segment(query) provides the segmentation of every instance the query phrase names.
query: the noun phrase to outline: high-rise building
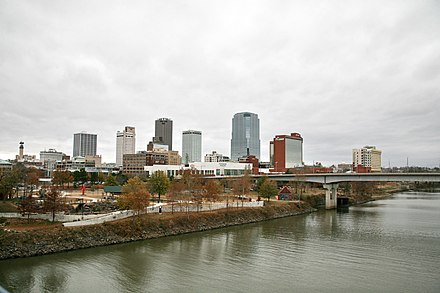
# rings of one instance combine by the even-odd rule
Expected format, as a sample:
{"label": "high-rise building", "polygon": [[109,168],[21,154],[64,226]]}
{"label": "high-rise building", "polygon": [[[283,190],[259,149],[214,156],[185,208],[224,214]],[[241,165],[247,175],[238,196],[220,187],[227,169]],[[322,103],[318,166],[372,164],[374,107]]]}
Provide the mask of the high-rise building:
{"label": "high-rise building", "polygon": [[73,149],[73,157],[81,156],[84,157],[87,155],[95,156],[97,152],[97,135],[95,134],[89,134],[85,132],[80,132],[82,133],[78,133],[74,134]]}
{"label": "high-rise building", "polygon": [[291,133],[291,135],[276,135],[274,139],[270,143],[270,151],[271,167],[273,167],[275,172],[285,172],[289,169],[303,166],[303,139],[299,133]]}
{"label": "high-rise building", "polygon": [[202,135],[201,131],[193,130],[182,131],[182,160],[184,164],[188,164],[194,162],[201,162],[202,146]]}
{"label": "high-rise building", "polygon": [[169,148],[169,150],[173,150],[172,146],[173,126],[173,122],[171,119],[167,118],[160,118],[155,121],[155,135],[153,138],[153,142],[166,144]]}
{"label": "high-rise building", "polygon": [[359,173],[371,171],[372,172],[381,172],[381,155],[382,151],[378,150],[375,146],[365,146],[364,148],[356,149],[352,149],[353,161],[353,170]]}
{"label": "high-rise building", "polygon": [[135,127],[126,126],[124,130],[125,131],[117,131],[116,138],[116,165],[118,166],[122,166],[123,162],[123,155],[126,154],[135,154],[135,144],[136,140]]}
{"label": "high-rise building", "polygon": [[253,113],[247,112],[243,112],[235,114],[232,120],[232,128],[231,151],[231,161],[238,161],[242,157],[246,157],[250,155],[254,155],[258,160],[260,157],[260,133],[259,120],[258,115]]}

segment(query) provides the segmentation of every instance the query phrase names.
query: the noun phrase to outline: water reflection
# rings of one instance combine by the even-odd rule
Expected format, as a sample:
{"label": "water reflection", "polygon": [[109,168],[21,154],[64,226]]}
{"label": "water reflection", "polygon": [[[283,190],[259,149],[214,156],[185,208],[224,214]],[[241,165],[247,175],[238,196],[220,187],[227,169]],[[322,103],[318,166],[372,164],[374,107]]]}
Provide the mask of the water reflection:
{"label": "water reflection", "polygon": [[32,258],[0,261],[0,283],[12,292],[203,292],[209,291],[226,292],[289,292],[293,290],[329,292],[344,291],[368,292],[381,291],[396,292],[409,291],[438,292],[440,269],[437,260],[440,253],[440,195],[423,194],[398,194],[393,199],[373,202],[351,208],[349,213],[338,213],[334,211],[322,211],[307,215],[172,237]]}

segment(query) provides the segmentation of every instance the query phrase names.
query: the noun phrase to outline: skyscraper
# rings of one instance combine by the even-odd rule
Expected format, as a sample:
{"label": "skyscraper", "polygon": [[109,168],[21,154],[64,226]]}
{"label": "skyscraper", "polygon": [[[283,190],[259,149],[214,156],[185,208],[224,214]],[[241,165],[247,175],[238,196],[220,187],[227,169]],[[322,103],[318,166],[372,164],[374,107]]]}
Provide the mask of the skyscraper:
{"label": "skyscraper", "polygon": [[135,127],[126,126],[124,130],[125,131],[117,131],[116,138],[116,165],[118,166],[122,166],[123,162],[123,155],[126,154],[135,154],[135,142],[136,140]]}
{"label": "skyscraper", "polygon": [[182,163],[186,164],[194,162],[201,162],[201,157],[202,149],[201,144],[202,138],[201,140],[202,135],[201,131],[193,130],[182,131]]}
{"label": "skyscraper", "polygon": [[235,114],[232,120],[232,128],[231,151],[231,160],[236,161],[240,158],[252,155],[259,159],[260,157],[260,139],[259,120],[258,115],[253,113],[247,112],[242,112]]}
{"label": "skyscraper", "polygon": [[89,134],[85,132],[80,132],[82,133],[78,133],[74,134],[73,151],[73,157],[75,157],[80,156],[85,157],[86,155],[95,156],[97,152],[97,135],[95,134]]}
{"label": "skyscraper", "polygon": [[172,142],[173,126],[173,122],[171,119],[167,118],[160,118],[155,121],[155,137],[153,137],[153,142],[166,144],[169,148],[169,150],[172,150]]}

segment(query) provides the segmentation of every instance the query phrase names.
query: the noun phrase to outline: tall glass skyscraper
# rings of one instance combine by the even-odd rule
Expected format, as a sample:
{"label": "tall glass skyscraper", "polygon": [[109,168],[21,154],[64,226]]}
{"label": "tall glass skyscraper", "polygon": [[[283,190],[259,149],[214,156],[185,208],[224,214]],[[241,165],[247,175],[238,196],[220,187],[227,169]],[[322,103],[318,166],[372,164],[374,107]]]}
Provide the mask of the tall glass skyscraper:
{"label": "tall glass skyscraper", "polygon": [[165,118],[160,118],[155,121],[155,137],[153,138],[153,142],[160,143],[167,145],[168,145],[169,149],[169,150],[173,150],[172,145],[173,126],[173,122],[171,119]]}
{"label": "tall glass skyscraper", "polygon": [[186,164],[194,162],[201,162],[202,144],[202,135],[201,131],[193,130],[182,131],[182,163]]}
{"label": "tall glass skyscraper", "polygon": [[235,114],[232,120],[232,128],[231,151],[231,160],[238,161],[239,158],[248,156],[249,155],[253,155],[260,159],[260,133],[259,120],[258,115],[253,113],[247,112],[243,112]]}
{"label": "tall glass skyscraper", "polygon": [[97,135],[95,134],[89,134],[85,132],[80,132],[82,133],[78,133],[74,134],[73,153],[73,157],[81,156],[84,157],[87,155],[94,156],[96,156],[97,150]]}

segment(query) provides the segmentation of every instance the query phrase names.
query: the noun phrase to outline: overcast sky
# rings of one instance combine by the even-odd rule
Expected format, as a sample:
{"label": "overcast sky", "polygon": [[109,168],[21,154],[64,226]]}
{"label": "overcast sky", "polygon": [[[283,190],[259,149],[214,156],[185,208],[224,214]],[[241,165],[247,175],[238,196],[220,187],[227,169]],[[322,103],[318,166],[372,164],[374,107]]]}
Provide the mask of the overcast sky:
{"label": "overcast sky", "polygon": [[13,159],[17,153],[20,140],[25,142],[25,153],[38,155],[41,150],[52,148],[72,155],[73,133],[84,131],[98,134],[98,152],[105,162],[115,162],[116,132],[127,126],[135,126],[137,134],[136,151],[144,150],[154,134],[154,120],[163,117],[172,118],[174,125],[174,148],[180,152],[182,131],[192,129],[202,131],[203,155],[214,150],[229,156],[232,118],[236,112],[250,111],[259,115],[262,161],[269,161],[269,141],[277,134],[301,133],[304,139],[304,159],[307,164],[317,160],[327,165],[351,161],[351,149],[373,144],[382,151],[382,166],[406,166],[407,157],[410,165],[440,166],[440,1],[382,1],[312,1],[237,1],[88,1],[0,1],[0,159]]}

